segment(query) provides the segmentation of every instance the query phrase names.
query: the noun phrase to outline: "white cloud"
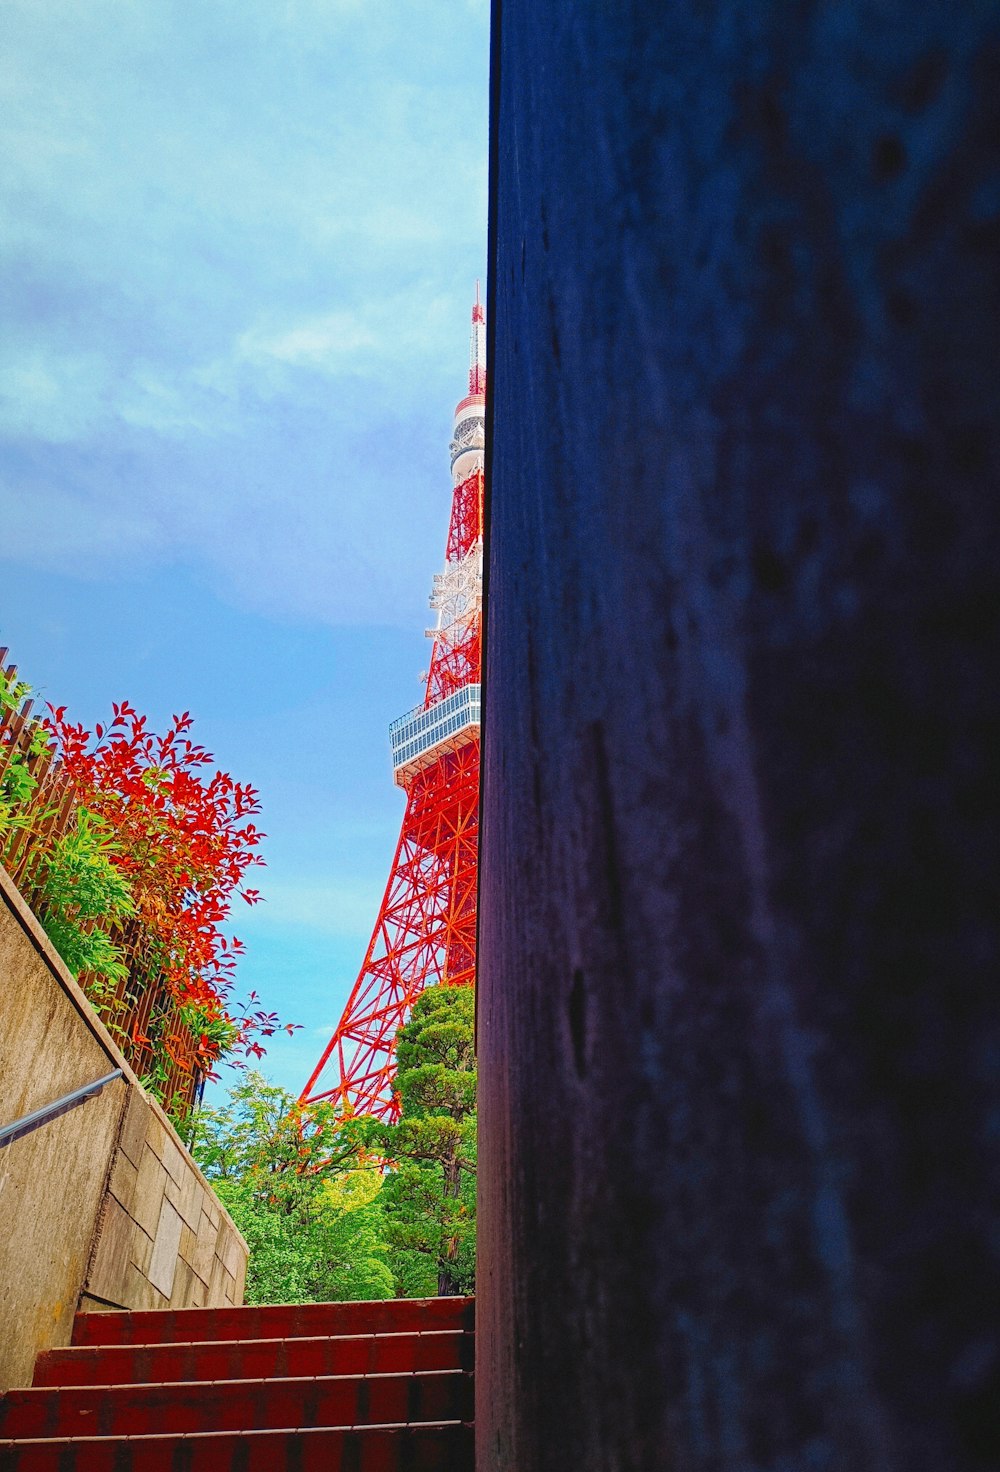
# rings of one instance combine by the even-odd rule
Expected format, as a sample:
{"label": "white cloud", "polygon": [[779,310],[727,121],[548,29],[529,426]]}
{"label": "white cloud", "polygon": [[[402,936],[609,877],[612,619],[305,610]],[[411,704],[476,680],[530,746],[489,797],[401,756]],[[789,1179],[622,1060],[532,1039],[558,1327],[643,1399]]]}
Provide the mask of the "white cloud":
{"label": "white cloud", "polygon": [[78,440],[103,414],[111,376],[106,360],[98,353],[52,352],[43,345],[27,345],[19,354],[9,340],[0,351],[0,433],[33,437],[58,443]]}
{"label": "white cloud", "polygon": [[[264,366],[271,362],[306,367],[327,373],[359,374],[395,371],[393,387],[397,389],[400,375],[412,376],[414,384],[419,383],[437,360],[457,358],[457,342],[447,340],[448,330],[454,327],[454,302],[442,293],[417,285],[406,292],[380,293],[351,308],[342,307],[279,324],[274,321],[259,323],[238,335],[232,356],[233,362]],[[216,381],[224,381],[226,365],[216,365]]]}
{"label": "white cloud", "polygon": [[237,340],[237,356],[254,364],[271,359],[294,365],[324,366],[356,364],[378,348],[378,338],[354,315],[345,311],[335,311],[301,323],[284,331],[269,335],[259,330],[250,330]]}
{"label": "white cloud", "polygon": [[5,0],[5,57],[0,59],[0,195],[11,203],[0,230],[0,478],[5,558],[110,579],[156,563],[192,566],[236,604],[283,618],[411,623],[440,554],[447,504],[448,411],[463,390],[469,297],[485,251],[486,25],[484,14],[404,0],[388,9],[350,0],[228,0],[182,13],[140,3]]}

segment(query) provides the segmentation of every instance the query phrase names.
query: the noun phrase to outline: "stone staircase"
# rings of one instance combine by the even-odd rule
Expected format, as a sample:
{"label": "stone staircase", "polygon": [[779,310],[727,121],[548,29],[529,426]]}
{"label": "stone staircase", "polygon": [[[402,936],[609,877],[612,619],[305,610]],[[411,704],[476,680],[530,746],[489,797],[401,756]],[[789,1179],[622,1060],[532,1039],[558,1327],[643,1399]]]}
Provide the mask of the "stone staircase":
{"label": "stone staircase", "polygon": [[9,1472],[293,1472],[473,1472],[474,1300],[439,1299],[76,1315],[72,1346],[39,1355],[31,1388],[10,1390],[0,1398],[0,1470]]}

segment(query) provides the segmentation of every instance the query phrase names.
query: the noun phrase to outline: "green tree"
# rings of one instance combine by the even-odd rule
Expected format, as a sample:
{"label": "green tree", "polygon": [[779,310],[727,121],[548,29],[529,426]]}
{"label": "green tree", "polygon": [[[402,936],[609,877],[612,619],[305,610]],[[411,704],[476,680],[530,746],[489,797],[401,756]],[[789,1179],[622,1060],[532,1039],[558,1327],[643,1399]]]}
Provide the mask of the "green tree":
{"label": "green tree", "polygon": [[424,990],[396,1039],[397,1085],[401,1103],[401,1119],[395,1124],[368,1123],[363,1137],[390,1162],[381,1194],[391,1248],[390,1261],[397,1280],[397,1291],[406,1296],[467,1293],[474,1289],[475,1253],[476,1083],[474,1044],[474,995],[471,988],[438,986]]}
{"label": "green tree", "polygon": [[387,1260],[386,1222],[381,1201],[382,1176],[376,1165],[359,1163],[354,1140],[348,1138],[329,1105],[311,1106],[307,1114],[289,1094],[251,1071],[231,1091],[225,1108],[199,1110],[193,1126],[193,1152],[250,1246],[246,1295],[248,1303],[288,1303],[393,1297],[395,1281]]}

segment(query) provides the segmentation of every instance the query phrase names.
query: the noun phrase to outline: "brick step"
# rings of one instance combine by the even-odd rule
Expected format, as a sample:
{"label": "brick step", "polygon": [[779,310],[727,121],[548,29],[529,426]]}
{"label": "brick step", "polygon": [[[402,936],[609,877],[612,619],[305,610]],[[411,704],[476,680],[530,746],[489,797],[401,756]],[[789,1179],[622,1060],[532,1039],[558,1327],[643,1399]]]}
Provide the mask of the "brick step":
{"label": "brick step", "polygon": [[96,1312],[77,1314],[74,1324],[72,1344],[78,1346],[137,1344],[327,1336],[363,1333],[474,1327],[474,1299],[459,1297],[226,1308],[203,1308],[134,1312]]}
{"label": "brick step", "polygon": [[241,1380],[415,1372],[452,1369],[473,1370],[475,1334],[464,1330],[430,1330],[329,1337],[157,1344],[134,1346],[82,1346],[41,1352],[36,1361],[33,1384],[37,1387],[160,1383],[186,1381]]}
{"label": "brick step", "polygon": [[40,1388],[12,1390],[0,1401],[0,1438],[88,1437],[254,1429],[360,1426],[471,1421],[473,1416],[472,1376],[460,1370],[440,1370],[408,1375],[339,1376],[183,1383]]}
{"label": "brick step", "polygon": [[250,1431],[158,1436],[40,1439],[0,1442],[0,1465],[4,1472],[180,1472],[322,1472],[474,1472],[473,1428],[458,1422],[438,1425]]}

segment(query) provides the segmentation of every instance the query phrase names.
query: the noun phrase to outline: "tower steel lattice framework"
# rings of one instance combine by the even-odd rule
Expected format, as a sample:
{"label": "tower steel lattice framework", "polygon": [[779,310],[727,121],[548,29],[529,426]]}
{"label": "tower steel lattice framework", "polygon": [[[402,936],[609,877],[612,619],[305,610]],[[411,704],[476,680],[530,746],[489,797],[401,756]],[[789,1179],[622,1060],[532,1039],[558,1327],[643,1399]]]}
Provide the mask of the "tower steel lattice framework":
{"label": "tower steel lattice framework", "polygon": [[450,448],[453,492],[444,568],[434,579],[430,603],[437,614],[423,703],[391,724],[390,737],[395,781],[407,794],[406,808],[389,878],[364,962],[341,1018],[301,1096],[304,1103],[331,1100],[342,1115],[368,1115],[392,1121],[399,1116],[393,1084],[395,1035],[422,989],[431,984],[472,985],[475,975],[478,828],[479,806],[485,387],[485,320],[478,289],[473,309],[469,394],[457,405]]}

